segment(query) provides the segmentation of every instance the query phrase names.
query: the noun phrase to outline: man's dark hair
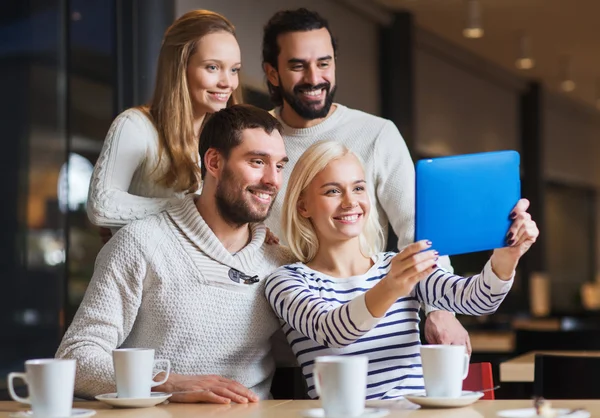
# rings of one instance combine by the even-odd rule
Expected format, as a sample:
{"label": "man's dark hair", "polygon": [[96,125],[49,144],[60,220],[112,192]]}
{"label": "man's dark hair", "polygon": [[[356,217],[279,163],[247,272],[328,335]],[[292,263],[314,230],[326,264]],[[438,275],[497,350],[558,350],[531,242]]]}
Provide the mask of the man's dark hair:
{"label": "man's dark hair", "polygon": [[[329,33],[335,57],[337,56],[337,44],[330,29],[328,21],[317,13],[303,8],[295,10],[286,10],[277,12],[266,24],[263,31],[262,58],[263,67],[266,62],[278,70],[277,62],[280,51],[278,40],[280,35],[292,32],[309,31],[326,28]],[[270,92],[271,100],[277,107],[283,105],[283,99],[279,89],[272,85],[267,79],[267,84]]]}
{"label": "man's dark hair", "polygon": [[264,110],[254,106],[246,104],[238,104],[221,110],[211,115],[202,129],[199,140],[199,150],[201,165],[201,175],[203,180],[206,174],[206,169],[204,165],[204,156],[209,148],[213,148],[220,152],[226,159],[230,156],[231,150],[241,144],[242,140],[242,131],[246,129],[252,129],[261,128],[269,135],[275,130],[283,133],[283,128],[280,122],[268,112]]}

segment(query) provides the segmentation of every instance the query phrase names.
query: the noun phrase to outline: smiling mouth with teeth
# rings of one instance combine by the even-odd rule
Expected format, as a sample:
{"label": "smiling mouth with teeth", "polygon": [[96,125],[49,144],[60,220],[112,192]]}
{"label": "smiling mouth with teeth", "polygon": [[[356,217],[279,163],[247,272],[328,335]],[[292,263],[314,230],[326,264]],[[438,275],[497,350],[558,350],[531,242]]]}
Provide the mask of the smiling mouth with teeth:
{"label": "smiling mouth with teeth", "polygon": [[213,92],[209,92],[210,94],[215,96],[219,99],[221,100],[225,100],[229,98],[230,93],[223,93]]}
{"label": "smiling mouth with teeth", "polygon": [[357,221],[362,214],[353,214],[355,215],[350,215],[335,217],[333,218],[336,220],[351,222]]}
{"label": "smiling mouth with teeth", "polygon": [[271,200],[273,196],[272,194],[264,192],[249,190],[252,194],[263,200]]}
{"label": "smiling mouth with teeth", "polygon": [[307,90],[302,92],[303,94],[308,96],[312,96],[317,97],[315,96],[320,96],[324,89],[320,89],[316,90]]}

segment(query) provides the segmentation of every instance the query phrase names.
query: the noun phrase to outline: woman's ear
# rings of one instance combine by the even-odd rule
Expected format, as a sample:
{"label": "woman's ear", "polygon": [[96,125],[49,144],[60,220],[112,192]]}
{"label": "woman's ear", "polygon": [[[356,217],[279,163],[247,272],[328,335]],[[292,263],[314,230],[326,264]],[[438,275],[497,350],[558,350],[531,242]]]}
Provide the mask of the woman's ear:
{"label": "woman's ear", "polygon": [[217,179],[219,179],[221,174],[222,166],[222,156],[220,152],[213,148],[209,148],[204,155],[204,159],[203,164],[206,169],[207,173],[208,174]]}
{"label": "woman's ear", "polygon": [[305,218],[310,218],[310,216],[308,210],[307,210],[305,202],[302,196],[301,195],[296,205],[299,215]]}

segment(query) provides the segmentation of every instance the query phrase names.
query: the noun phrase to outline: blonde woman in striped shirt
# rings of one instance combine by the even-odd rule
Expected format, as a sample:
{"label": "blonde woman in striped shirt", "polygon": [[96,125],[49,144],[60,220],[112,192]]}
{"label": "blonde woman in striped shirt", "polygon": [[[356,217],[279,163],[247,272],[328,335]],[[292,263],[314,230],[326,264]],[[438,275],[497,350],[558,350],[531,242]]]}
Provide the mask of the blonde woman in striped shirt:
{"label": "blonde woman in striped shirt", "polygon": [[467,278],[450,273],[435,265],[438,258],[434,243],[422,241],[409,245],[401,253],[382,252],[383,239],[370,194],[370,185],[366,183],[364,169],[358,157],[344,145],[333,141],[323,141],[310,146],[297,163],[291,175],[284,201],[283,226],[284,235],[292,251],[301,262],[279,268],[267,279],[266,296],[283,324],[283,329],[306,379],[310,397],[316,397],[312,372],[315,357],[323,355],[340,355],[363,354],[369,357],[367,399],[394,399],[408,393],[424,389],[419,348],[418,310],[422,302],[441,309],[469,315],[482,315],[494,313],[512,286],[515,269],[520,258],[536,240],[539,231],[526,210],[529,203],[524,199],[518,202],[511,215],[514,220],[507,238],[508,247],[496,250],[480,274]]}

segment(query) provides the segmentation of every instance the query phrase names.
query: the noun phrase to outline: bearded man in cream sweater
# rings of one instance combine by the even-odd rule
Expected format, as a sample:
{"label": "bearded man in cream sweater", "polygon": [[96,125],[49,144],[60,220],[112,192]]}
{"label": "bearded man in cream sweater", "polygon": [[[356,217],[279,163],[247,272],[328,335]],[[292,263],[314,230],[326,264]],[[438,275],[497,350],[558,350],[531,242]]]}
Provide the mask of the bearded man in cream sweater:
{"label": "bearded man in cream sweater", "polygon": [[291,261],[291,254],[281,246],[264,244],[267,228],[261,223],[267,218],[283,180],[282,170],[288,160],[281,134],[281,124],[267,112],[248,105],[237,105],[217,112],[207,123],[200,137],[203,187],[200,195],[188,196],[161,213],[131,223],[123,228],[104,246],[97,258],[94,273],[82,303],[57,352],[56,357],[77,360],[75,394],[85,398],[116,391],[113,376],[112,350],[116,348],[138,347],[155,349],[156,357],[171,360],[172,372],[167,382],[154,389],[165,392],[197,391],[193,393],[176,394],[169,400],[183,402],[248,403],[268,398],[274,364],[271,354],[270,338],[280,325],[264,296],[264,278],[277,267]]}
{"label": "bearded man in cream sweater", "polygon": [[[286,185],[295,163],[309,146],[320,140],[334,140],[343,143],[361,157],[367,171],[368,181],[374,188],[376,204],[383,230],[387,233],[389,223],[397,236],[399,251],[414,241],[415,207],[415,174],[413,162],[403,138],[393,122],[334,102],[336,83],[337,44],[326,19],[315,12],[303,8],[277,12],[265,25],[263,35],[263,65],[272,102],[277,106],[274,113],[284,126],[283,136],[290,163],[285,173],[281,195],[285,194]],[[465,345],[470,353],[471,349],[469,335],[452,313],[425,307],[427,318],[425,325],[425,336],[430,343]],[[276,236],[281,237],[282,199],[274,204],[272,216],[265,223]],[[448,257],[441,257],[440,262],[446,270],[453,271]]]}

